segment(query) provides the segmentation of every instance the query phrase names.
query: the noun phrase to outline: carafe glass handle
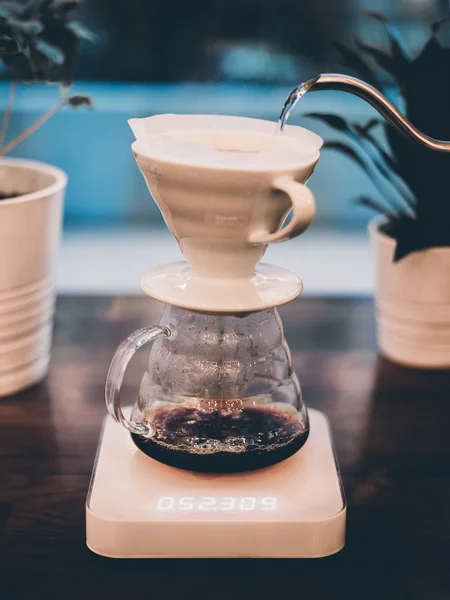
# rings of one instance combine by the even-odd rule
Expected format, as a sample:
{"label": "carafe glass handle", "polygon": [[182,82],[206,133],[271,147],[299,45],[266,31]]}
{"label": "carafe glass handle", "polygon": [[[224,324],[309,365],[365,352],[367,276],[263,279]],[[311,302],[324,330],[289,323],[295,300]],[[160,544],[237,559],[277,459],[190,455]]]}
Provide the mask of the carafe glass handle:
{"label": "carafe glass handle", "polygon": [[149,432],[145,424],[134,423],[125,418],[122,411],[120,403],[120,391],[126,369],[130,361],[137,350],[145,344],[154,341],[160,337],[171,337],[172,333],[168,327],[158,326],[152,326],[139,329],[132,333],[120,344],[115,353],[108,372],[105,389],[105,400],[108,411],[115,421],[124,426],[129,432],[140,435],[147,436]]}
{"label": "carafe glass handle", "polygon": [[309,188],[288,176],[280,176],[272,184],[273,189],[281,191],[288,195],[291,201],[293,211],[290,223],[274,233],[270,233],[261,231],[256,231],[250,235],[249,242],[264,244],[279,242],[291,239],[299,235],[305,231],[315,216],[315,199],[313,194]]}

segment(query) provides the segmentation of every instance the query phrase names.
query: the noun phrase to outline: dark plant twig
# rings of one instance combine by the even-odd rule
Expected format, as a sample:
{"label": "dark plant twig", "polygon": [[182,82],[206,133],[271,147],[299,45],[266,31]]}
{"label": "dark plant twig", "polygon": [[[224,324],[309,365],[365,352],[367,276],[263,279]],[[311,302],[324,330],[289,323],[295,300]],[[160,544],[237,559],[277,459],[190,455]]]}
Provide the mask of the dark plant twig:
{"label": "dark plant twig", "polygon": [[17,81],[13,80],[11,83],[8,95],[7,106],[3,115],[2,121],[0,129],[0,150],[3,146],[4,140],[5,140],[11,117],[17,90]]}
{"label": "dark plant twig", "polygon": [[26,139],[39,129],[51,118],[65,106],[76,108],[83,106],[92,107],[92,100],[86,96],[79,95],[69,96],[69,90],[65,90],[59,101],[48,111],[42,115],[33,123],[3,148],[0,151],[0,157],[5,156]]}
{"label": "dark plant twig", "polygon": [[34,133],[41,127],[63,107],[67,102],[67,96],[61,98],[55,105],[53,108],[41,115],[38,119],[4,147],[0,151],[0,155],[1,157],[5,156],[26,139]]}

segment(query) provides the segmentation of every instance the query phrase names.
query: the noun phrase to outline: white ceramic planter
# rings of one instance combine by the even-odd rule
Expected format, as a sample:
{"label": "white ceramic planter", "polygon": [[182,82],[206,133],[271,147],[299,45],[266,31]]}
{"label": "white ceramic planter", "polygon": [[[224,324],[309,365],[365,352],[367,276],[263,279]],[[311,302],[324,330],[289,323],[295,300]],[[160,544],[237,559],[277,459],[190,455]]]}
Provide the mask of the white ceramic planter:
{"label": "white ceramic planter", "polygon": [[378,341],[381,352],[393,361],[410,366],[426,368],[450,368],[450,247],[433,248],[413,253],[396,263],[392,263],[396,242],[379,229],[387,221],[380,217],[373,220],[368,227],[375,255],[377,288],[376,293],[376,311],[378,330]]}
{"label": "white ceramic planter", "polygon": [[44,377],[49,367],[55,293],[53,288],[56,260],[60,237],[64,194],[67,178],[64,172],[52,166],[37,162],[19,159],[0,159],[0,192],[4,195],[11,193],[21,193],[17,197],[0,201],[0,396],[11,394],[32,385]]}

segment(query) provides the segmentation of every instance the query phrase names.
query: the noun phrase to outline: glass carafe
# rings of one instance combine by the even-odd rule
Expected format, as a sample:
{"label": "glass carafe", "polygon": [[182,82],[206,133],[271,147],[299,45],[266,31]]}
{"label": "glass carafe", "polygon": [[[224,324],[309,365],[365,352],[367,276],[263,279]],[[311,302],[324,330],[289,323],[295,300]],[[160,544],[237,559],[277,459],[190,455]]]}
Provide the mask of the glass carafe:
{"label": "glass carafe", "polygon": [[[198,312],[167,305],[159,325],[138,330],[129,336],[118,348],[111,364],[106,383],[106,403],[111,416],[129,430],[136,445],[147,455],[166,464],[194,471],[221,472],[235,472],[264,467],[289,457],[302,447],[308,437],[309,427],[307,411],[302,401],[300,387],[293,369],[289,350],[283,335],[283,328],[276,309],[272,308],[256,312],[231,314]],[[120,389],[126,368],[136,350],[148,342],[153,342],[148,364],[130,420],[124,417],[120,405]]]}

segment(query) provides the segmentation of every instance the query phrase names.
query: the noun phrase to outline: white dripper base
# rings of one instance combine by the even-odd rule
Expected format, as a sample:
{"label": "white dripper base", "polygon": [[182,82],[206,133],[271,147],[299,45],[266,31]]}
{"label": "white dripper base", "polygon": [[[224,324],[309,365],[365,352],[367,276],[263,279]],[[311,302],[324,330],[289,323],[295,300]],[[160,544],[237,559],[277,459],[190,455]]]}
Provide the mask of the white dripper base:
{"label": "white dripper base", "polygon": [[141,288],[148,295],[157,300],[171,305],[198,311],[225,312],[250,312],[275,307],[288,303],[300,295],[303,289],[303,284],[297,276],[286,270],[275,266],[259,263],[252,277],[232,280],[192,276],[188,264],[184,262],[178,262],[154,268],[141,277]]}

